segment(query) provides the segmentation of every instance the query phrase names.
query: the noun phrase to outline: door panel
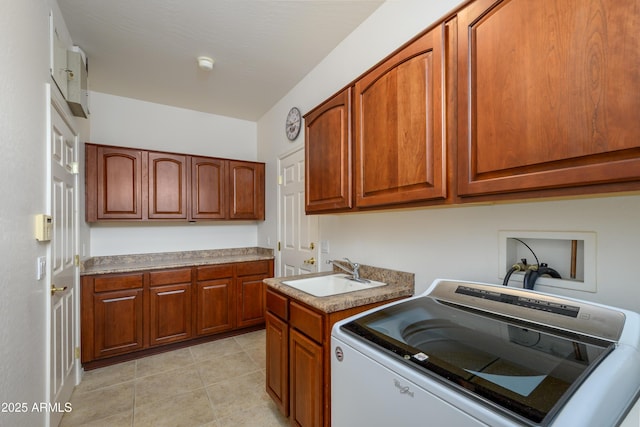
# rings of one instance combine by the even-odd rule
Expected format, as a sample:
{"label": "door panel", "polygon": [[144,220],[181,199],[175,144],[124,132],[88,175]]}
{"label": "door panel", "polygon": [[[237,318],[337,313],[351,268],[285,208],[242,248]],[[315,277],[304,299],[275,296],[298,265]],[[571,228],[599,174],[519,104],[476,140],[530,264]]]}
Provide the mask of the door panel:
{"label": "door panel", "polygon": [[443,28],[437,27],[423,35],[369,72],[355,83],[355,157],[356,205],[360,207],[378,206],[427,200],[445,199],[446,195],[446,147],[443,129],[442,90],[443,86],[442,55]]}
{"label": "door panel", "polygon": [[143,289],[136,289],[101,293],[94,296],[94,314],[95,318],[94,333],[94,358],[101,358],[143,349]]}
{"label": "door panel", "polygon": [[249,219],[264,220],[264,185],[265,165],[261,163],[257,163],[237,161],[228,161],[229,173],[229,187],[230,195],[229,218],[234,219]]}
{"label": "door panel", "polygon": [[[69,399],[76,382],[77,360],[75,356],[77,323],[76,316],[77,292],[79,280],[78,270],[74,263],[74,257],[77,252],[77,205],[78,201],[77,160],[78,137],[72,126],[71,120],[61,107],[59,102],[52,97],[50,107],[50,131],[51,187],[50,192],[52,224],[52,236],[48,254],[50,298],[48,310],[50,314],[48,331],[49,339],[49,352],[48,400],[52,404],[58,403],[62,408]],[[49,413],[49,425],[57,425],[61,419],[62,413]]]}
{"label": "door panel", "polygon": [[149,339],[149,345],[160,345],[172,342],[184,340],[190,338],[192,333],[192,304],[191,283],[184,283],[153,287],[150,289],[149,296],[150,312]]}
{"label": "door panel", "polygon": [[148,215],[150,219],[187,219],[187,171],[186,156],[162,153],[148,152],[149,178],[149,200]]}
{"label": "door panel", "polygon": [[318,221],[317,216],[305,214],[305,163],[303,150],[299,150],[280,159],[280,175],[282,182],[279,188],[279,211],[280,225],[279,229],[280,255],[280,264],[279,273],[280,277],[310,273],[318,271],[318,252],[317,248],[318,228]]}
{"label": "door panel", "polygon": [[637,0],[606,0],[593,2],[573,0],[554,2],[481,0],[472,3],[458,14],[459,33],[458,56],[458,194],[465,196],[498,194],[569,187],[582,187],[589,191],[587,186],[637,181],[640,168],[640,121],[637,116],[640,104],[637,88],[640,84],[640,40],[637,29],[640,16]]}
{"label": "door panel", "polygon": [[306,211],[310,213],[349,210],[352,206],[352,162],[351,115],[351,88],[347,88],[309,113],[305,117],[305,131],[306,179]]}
{"label": "door panel", "polygon": [[322,364],[323,358],[322,347],[291,327],[290,332],[289,368],[290,394],[290,418],[293,426],[323,426],[323,369]]}
{"label": "door panel", "polygon": [[105,147],[97,147],[97,219],[143,219],[142,198],[142,182],[143,154],[142,150]]}
{"label": "door panel", "polygon": [[191,215],[193,219],[223,219],[227,217],[227,166],[228,162],[224,160],[220,159],[197,157],[191,157]]}
{"label": "door panel", "polygon": [[289,371],[288,373],[289,361],[288,355],[289,349],[289,329],[287,323],[278,318],[269,312],[266,312],[266,379],[266,388],[268,393],[274,400],[279,410],[285,417],[289,416]]}
{"label": "door panel", "polygon": [[265,296],[266,288],[263,279],[269,276],[263,275],[254,275],[252,276],[241,276],[236,279],[237,283],[237,327],[244,327],[264,323],[265,309]]}
{"label": "door panel", "polygon": [[221,332],[232,329],[234,326],[235,306],[232,277],[201,281],[197,282],[197,287],[198,295],[197,299],[196,332],[197,335],[206,335]]}

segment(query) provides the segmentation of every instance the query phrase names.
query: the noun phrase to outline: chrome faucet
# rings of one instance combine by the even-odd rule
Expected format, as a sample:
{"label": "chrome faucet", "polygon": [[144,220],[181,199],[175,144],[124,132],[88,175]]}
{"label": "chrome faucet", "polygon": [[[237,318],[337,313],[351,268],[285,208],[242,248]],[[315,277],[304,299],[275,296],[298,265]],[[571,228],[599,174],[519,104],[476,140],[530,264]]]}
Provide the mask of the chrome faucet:
{"label": "chrome faucet", "polygon": [[[351,274],[350,280],[353,280],[362,283],[367,283],[371,282],[367,279],[361,278],[359,272],[360,264],[351,262],[348,258],[344,258],[344,260],[327,260],[326,263],[331,264],[350,274]],[[346,260],[350,268],[345,267],[343,264]]]}

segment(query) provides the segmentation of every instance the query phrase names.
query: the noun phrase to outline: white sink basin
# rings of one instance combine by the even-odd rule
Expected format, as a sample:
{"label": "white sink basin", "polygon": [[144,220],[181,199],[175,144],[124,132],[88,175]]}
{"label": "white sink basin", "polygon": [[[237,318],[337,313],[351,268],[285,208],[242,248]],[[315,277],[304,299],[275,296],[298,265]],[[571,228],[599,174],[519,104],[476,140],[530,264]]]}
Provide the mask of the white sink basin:
{"label": "white sink basin", "polygon": [[284,281],[281,283],[315,296],[323,297],[369,289],[388,285],[385,283],[371,280],[366,283],[350,280],[346,274],[336,274],[332,275],[320,276],[302,279]]}

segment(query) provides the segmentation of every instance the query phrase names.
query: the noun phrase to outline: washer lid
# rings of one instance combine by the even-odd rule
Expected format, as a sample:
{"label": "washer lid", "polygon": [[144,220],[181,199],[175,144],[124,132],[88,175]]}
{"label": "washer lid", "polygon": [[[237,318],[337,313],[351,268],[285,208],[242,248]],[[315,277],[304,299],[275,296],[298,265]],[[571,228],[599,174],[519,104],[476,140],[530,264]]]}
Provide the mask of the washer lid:
{"label": "washer lid", "polygon": [[505,413],[521,422],[534,425],[547,425],[566,401],[601,360],[615,348],[615,342],[599,339],[491,313],[423,296],[392,305],[344,324],[341,328],[370,344],[392,355],[400,361]]}

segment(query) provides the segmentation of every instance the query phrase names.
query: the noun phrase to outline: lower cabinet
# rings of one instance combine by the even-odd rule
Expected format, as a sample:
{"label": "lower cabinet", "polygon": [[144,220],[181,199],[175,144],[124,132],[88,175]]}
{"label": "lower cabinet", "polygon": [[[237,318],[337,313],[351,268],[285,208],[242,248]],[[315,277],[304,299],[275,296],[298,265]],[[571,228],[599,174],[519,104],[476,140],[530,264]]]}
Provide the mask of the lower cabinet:
{"label": "lower cabinet", "polygon": [[246,327],[264,323],[265,319],[265,298],[266,286],[263,282],[263,278],[270,277],[269,266],[267,262],[252,262],[238,265],[236,269],[236,295],[237,299],[236,308],[237,327]]}
{"label": "lower cabinet", "polygon": [[[96,358],[104,358],[134,351],[144,348],[143,319],[144,306],[143,301],[143,274],[119,274],[83,280],[82,304],[93,309],[88,311],[82,311],[82,320],[83,332],[82,347],[83,359],[86,354]],[[92,292],[83,292],[87,287],[91,287]]]}
{"label": "lower cabinet", "polygon": [[267,370],[266,385],[267,391],[276,404],[281,413],[288,417],[289,415],[289,387],[288,383],[289,351],[289,328],[286,322],[270,312],[268,310],[265,317],[266,341],[266,372]]}
{"label": "lower cabinet", "polygon": [[149,314],[149,345],[154,346],[189,339],[192,335],[192,275],[191,268],[180,269],[149,273],[149,303],[150,307]]}
{"label": "lower cabinet", "polygon": [[239,329],[264,324],[265,286],[261,280],[273,276],[273,260],[261,260],[256,261],[119,274],[86,275],[81,278],[81,362],[85,364],[166,345]]}
{"label": "lower cabinet", "polygon": [[331,329],[336,322],[345,318],[391,301],[384,301],[331,313],[325,313],[296,300],[269,287],[266,291],[266,312],[265,316],[266,338],[266,390],[282,414],[288,417],[292,426],[309,427],[330,426],[330,404],[331,400],[330,369],[330,337]]}
{"label": "lower cabinet", "polygon": [[196,325],[196,334],[200,336],[213,334],[228,331],[234,328],[235,306],[233,287],[233,265],[223,265],[221,266],[209,266],[197,268],[197,280],[196,284],[198,293],[196,305],[197,316]]}
{"label": "lower cabinet", "polygon": [[290,422],[296,426],[321,426],[323,418],[323,403],[324,399],[320,398],[323,394],[323,357],[322,346],[295,329],[291,329],[290,333],[289,348],[289,360],[290,368],[289,372],[290,394]]}
{"label": "lower cabinet", "polygon": [[141,289],[132,290],[112,291],[94,296],[95,317],[94,328],[94,354],[98,357],[106,357],[133,351],[143,348],[143,298]]}

